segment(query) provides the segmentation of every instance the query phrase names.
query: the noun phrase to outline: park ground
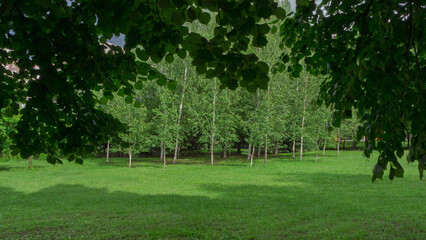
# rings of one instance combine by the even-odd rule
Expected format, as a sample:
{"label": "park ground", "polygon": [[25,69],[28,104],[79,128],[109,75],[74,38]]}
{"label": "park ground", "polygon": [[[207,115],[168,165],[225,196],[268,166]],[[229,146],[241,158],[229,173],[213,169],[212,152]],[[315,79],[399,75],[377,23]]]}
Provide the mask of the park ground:
{"label": "park ground", "polygon": [[371,183],[372,168],[377,160],[377,154],[368,160],[358,151],[341,152],[339,159],[335,151],[329,151],[316,162],[314,153],[307,153],[302,161],[285,154],[275,158],[270,158],[265,165],[262,158],[256,160],[251,169],[245,157],[232,156],[226,161],[217,159],[215,166],[210,166],[208,157],[193,157],[180,160],[178,164],[169,164],[165,170],[159,160],[151,158],[136,159],[132,168],[127,167],[127,159],[113,158],[107,165],[104,159],[86,159],[82,166],[67,162],[62,165],[53,166],[43,161],[34,161],[32,170],[27,169],[27,161],[10,161],[0,163],[0,239],[426,239],[426,181],[420,181],[416,164],[408,164],[405,160],[401,160],[406,177],[392,181],[385,179]]}

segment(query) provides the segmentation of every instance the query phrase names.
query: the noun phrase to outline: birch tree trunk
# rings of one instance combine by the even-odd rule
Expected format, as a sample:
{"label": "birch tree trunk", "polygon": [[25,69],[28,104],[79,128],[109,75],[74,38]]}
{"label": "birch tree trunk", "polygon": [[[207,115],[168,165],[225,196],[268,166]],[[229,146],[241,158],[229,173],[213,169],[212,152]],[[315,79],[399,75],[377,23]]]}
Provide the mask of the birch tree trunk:
{"label": "birch tree trunk", "polygon": [[213,167],[214,163],[214,149],[215,131],[215,124],[216,110],[215,106],[216,102],[216,80],[214,80],[213,100],[213,111],[212,124],[212,128],[211,145],[211,164]]}
{"label": "birch tree trunk", "polygon": [[340,128],[338,129],[337,138],[337,157],[339,157],[340,143]]}
{"label": "birch tree trunk", "polygon": [[30,155],[29,160],[28,168],[31,169],[32,167],[33,156],[31,156]]}
{"label": "birch tree trunk", "polygon": [[248,151],[247,160],[250,160],[251,156],[251,152],[252,148],[251,144],[249,143]]}
{"label": "birch tree trunk", "polygon": [[110,147],[110,143],[108,139],[107,143],[107,147],[106,158],[106,163],[109,163],[109,157]]}
{"label": "birch tree trunk", "polygon": [[303,104],[302,122],[301,129],[301,138],[300,155],[300,160],[302,160],[303,154],[303,144],[304,126],[305,114],[306,110],[307,92],[307,87],[308,81],[306,78],[305,87],[305,94]]}
{"label": "birch tree trunk", "polygon": [[318,162],[318,158],[319,146],[319,135],[320,127],[319,127],[317,132],[316,141],[316,162]]}
{"label": "birch tree trunk", "polygon": [[250,167],[252,167],[253,163],[253,157],[255,153],[255,145],[253,145],[253,148],[250,159],[251,163],[250,161]]}
{"label": "birch tree trunk", "polygon": [[257,154],[257,158],[260,158],[261,148],[260,143],[259,146]]}
{"label": "birch tree trunk", "polygon": [[324,138],[323,152],[323,156],[325,156],[326,144],[326,138]]}
{"label": "birch tree trunk", "polygon": [[166,168],[166,147],[164,141],[163,143],[163,158],[164,168]]}
{"label": "birch tree trunk", "polygon": [[265,141],[265,145],[264,152],[265,150],[264,157],[265,155],[264,160],[265,165],[267,162],[267,158],[268,144],[267,140],[268,136],[268,134],[266,134]]}
{"label": "birch tree trunk", "polygon": [[295,158],[295,154],[296,146],[295,138],[294,137],[293,144],[293,158]]}
{"label": "birch tree trunk", "polygon": [[[132,149],[130,144],[129,151],[129,167],[133,166],[132,165]],[[129,129],[130,131],[131,121],[131,112],[129,108]],[[129,133],[129,138],[131,142],[131,133]]]}
{"label": "birch tree trunk", "polygon": [[316,140],[316,162],[318,162],[318,158],[319,146],[319,142],[320,141]]}
{"label": "birch tree trunk", "polygon": [[178,157],[179,145],[180,126],[181,118],[182,114],[183,104],[185,93],[185,85],[187,77],[187,66],[186,64],[184,73],[183,86],[182,93],[179,107],[179,111],[177,124],[176,137],[175,150],[174,154],[173,163],[174,165],[176,162]]}
{"label": "birch tree trunk", "polygon": [[132,148],[130,145],[129,150],[129,167],[133,166],[132,165]]}
{"label": "birch tree trunk", "polygon": [[164,145],[162,140],[160,143],[160,160],[162,163],[164,155],[163,152],[164,154],[164,146],[163,148]]}

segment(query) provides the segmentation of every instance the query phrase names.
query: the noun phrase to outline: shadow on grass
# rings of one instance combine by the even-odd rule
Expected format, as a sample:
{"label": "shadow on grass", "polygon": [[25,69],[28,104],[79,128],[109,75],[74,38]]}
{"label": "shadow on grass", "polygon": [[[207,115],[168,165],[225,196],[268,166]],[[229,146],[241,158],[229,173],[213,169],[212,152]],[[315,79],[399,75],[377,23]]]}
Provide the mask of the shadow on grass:
{"label": "shadow on grass", "polygon": [[[193,196],[172,194],[139,194],[120,191],[110,192],[101,188],[92,188],[81,185],[59,184],[28,195],[0,186],[0,239],[18,239],[26,238],[39,239],[56,238],[117,239],[177,239],[220,239],[241,238],[245,239],[322,238],[363,238],[372,239],[376,237],[375,233],[379,232],[384,239],[424,236],[425,232],[424,212],[418,210],[407,214],[407,209],[414,209],[423,206],[421,194],[411,194],[407,200],[407,195],[379,188],[362,183],[368,175],[314,174],[306,176],[296,173],[276,178],[282,185],[267,185],[245,184],[241,185],[203,184],[198,187],[208,195]],[[398,207],[403,201],[405,207]]]}
{"label": "shadow on grass", "polygon": [[5,171],[10,171],[11,167],[5,166],[0,166],[0,172]]}
{"label": "shadow on grass", "polygon": [[[211,164],[210,156],[192,156],[184,158],[179,158],[175,164],[172,163],[172,158],[166,159],[166,165],[212,165]],[[222,166],[224,165],[234,167],[239,166],[243,166],[245,167],[251,163],[247,160],[247,156],[241,155],[233,155],[226,158],[228,159],[224,159],[220,157],[216,157],[214,161],[214,165],[218,166]],[[284,161],[289,163],[300,162],[316,162],[315,157],[315,153],[306,153],[301,161],[297,155],[294,159],[291,155],[278,155],[278,157],[275,157],[271,154],[268,159],[268,162]],[[132,161],[132,167],[144,167],[163,168],[163,162],[156,158],[133,158]],[[112,158],[107,164],[104,159],[94,159],[98,164],[102,166],[121,167],[128,167],[128,158]],[[255,164],[264,164],[264,157],[262,154],[259,158],[255,157],[254,160]],[[321,156],[317,161],[324,161],[324,158],[330,156]]]}

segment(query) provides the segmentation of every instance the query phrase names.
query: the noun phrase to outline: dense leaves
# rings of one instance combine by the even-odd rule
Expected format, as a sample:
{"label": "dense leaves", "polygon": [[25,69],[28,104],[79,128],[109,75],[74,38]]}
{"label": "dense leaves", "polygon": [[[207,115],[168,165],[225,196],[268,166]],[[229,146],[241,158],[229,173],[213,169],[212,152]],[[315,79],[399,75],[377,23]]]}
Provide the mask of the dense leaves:
{"label": "dense leaves", "polygon": [[366,136],[365,153],[368,157],[375,148],[380,152],[379,160],[373,171],[373,180],[383,177],[383,171],[390,165],[390,179],[403,176],[403,170],[397,159],[403,155],[402,143],[408,135],[412,135],[411,145],[408,161],[412,162],[418,159],[420,174],[426,167],[426,125],[424,119],[426,115],[425,88],[426,40],[425,31],[426,27],[425,4],[421,1],[399,1],[395,0],[379,1],[372,0],[358,1],[325,0],[318,3],[314,1],[298,1],[296,13],[281,25],[282,46],[291,47],[291,53],[281,55],[282,63],[279,70],[287,70],[296,78],[301,71],[300,64],[302,59],[311,73],[316,75],[321,74],[328,77],[322,84],[322,93],[320,99],[333,109],[334,126],[339,127],[343,119],[351,116],[352,107],[356,108],[363,124],[358,130],[358,138]]}
{"label": "dense leaves", "polygon": [[[20,111],[22,115],[17,127],[18,132],[14,138],[15,150],[25,157],[44,152],[54,155],[59,154],[69,156],[69,161],[87,153],[92,153],[96,146],[110,138],[118,138],[120,133],[125,132],[127,128],[109,114],[96,107],[98,103],[104,104],[113,98],[115,91],[120,96],[125,96],[125,103],[133,103],[134,88],[140,88],[139,80],[155,80],[160,85],[166,85],[171,89],[175,88],[175,83],[171,82],[148,62],[158,63],[162,61],[173,62],[176,55],[183,59],[189,53],[198,73],[205,74],[210,78],[219,78],[221,85],[234,89],[244,80],[244,86],[253,91],[259,87],[265,88],[269,79],[266,74],[259,74],[253,79],[242,78],[242,72],[248,69],[259,69],[265,66],[255,54],[248,54],[244,52],[251,45],[261,48],[267,44],[266,35],[270,30],[268,26],[260,22],[273,16],[283,18],[285,14],[273,0],[250,1],[195,1],[191,0],[129,1],[117,0],[107,1],[93,0],[25,1],[0,1],[0,59],[2,64],[15,62],[20,69],[19,73],[12,74],[3,67],[0,68],[0,108],[13,115],[19,114],[19,102],[26,106]],[[217,28],[211,36],[203,36],[195,31],[189,31],[187,24],[195,21],[205,25],[212,21],[216,22]],[[125,36],[124,49],[108,43],[108,39],[121,34]],[[93,92],[102,90],[103,97],[100,102]],[[58,158],[51,156],[50,163],[59,162]]]}

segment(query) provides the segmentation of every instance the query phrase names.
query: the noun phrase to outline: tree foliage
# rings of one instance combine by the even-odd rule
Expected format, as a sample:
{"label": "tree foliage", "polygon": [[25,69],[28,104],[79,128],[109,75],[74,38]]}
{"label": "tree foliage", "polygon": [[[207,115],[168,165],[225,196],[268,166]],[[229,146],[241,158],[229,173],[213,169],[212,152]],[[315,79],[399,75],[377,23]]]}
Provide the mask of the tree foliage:
{"label": "tree foliage", "polygon": [[[12,74],[4,68],[0,68],[0,108],[13,115],[19,113],[19,102],[26,105],[21,111],[22,116],[17,126],[18,132],[14,138],[15,150],[24,157],[43,152],[51,154],[50,163],[61,162],[56,156],[59,150],[61,155],[69,156],[68,160],[74,160],[87,153],[92,153],[97,144],[104,142],[109,138],[119,138],[119,133],[126,132],[126,127],[110,115],[97,108],[99,102],[93,91],[102,91],[104,101],[112,100],[113,94],[126,95],[126,102],[132,102],[133,85],[145,80],[156,80],[159,85],[173,86],[166,77],[150,64],[149,60],[157,64],[164,59],[171,63],[177,55],[183,59],[188,53],[199,74],[204,74],[209,78],[218,78],[222,87],[234,89],[240,85],[252,91],[258,88],[267,86],[268,79],[268,66],[254,54],[248,54],[244,52],[249,46],[262,47],[268,44],[265,35],[271,30],[266,23],[259,23],[263,19],[268,19],[274,15],[281,19],[285,18],[285,12],[273,0],[249,1],[200,1],[186,0],[124,1],[120,0],[104,1],[97,0],[55,1],[38,0],[34,1],[1,1],[0,6],[0,29],[4,30],[0,37],[0,59],[2,63],[15,62],[20,69],[19,74]],[[187,24],[195,21],[205,26],[212,21],[217,22],[213,33],[208,37],[189,31]],[[125,36],[124,49],[105,42],[109,39],[120,34]]]}
{"label": "tree foliage", "polygon": [[[418,160],[421,174],[426,167],[425,140],[425,84],[425,4],[420,1],[375,0],[355,1],[324,0],[320,2],[309,0],[297,1],[296,13],[287,15],[285,10],[272,0],[222,0],[214,1],[192,0],[111,0],[7,1],[0,2],[0,42],[0,108],[5,116],[20,115],[13,141],[12,150],[25,158],[35,154],[48,153],[48,162],[60,163],[59,154],[81,163],[81,157],[94,152],[95,148],[110,139],[120,146],[120,137],[130,129],[106,111],[104,106],[117,95],[124,97],[124,102],[138,106],[143,104],[134,99],[135,89],[141,89],[145,81],[153,80],[159,85],[174,89],[177,83],[156,66],[161,62],[173,63],[178,58],[191,58],[192,65],[203,80],[215,79],[220,89],[228,88],[233,90],[240,86],[254,93],[259,89],[267,90],[271,73],[269,67],[272,63],[259,57],[258,49],[265,47],[269,41],[267,34],[279,31],[283,53],[275,69],[287,72],[290,77],[297,79],[305,69],[311,74],[326,78],[321,84],[320,101],[333,108],[333,126],[340,127],[342,120],[351,116],[352,108],[356,109],[362,124],[358,131],[358,138],[366,136],[365,153],[368,157],[375,147],[381,153],[373,173],[373,182],[390,165],[390,178],[401,177],[404,172],[397,158],[403,155],[402,143],[407,133],[413,135],[408,161]],[[269,120],[284,118],[273,115],[277,105],[269,100],[275,93],[271,88],[268,96],[258,95],[258,114],[248,113],[246,119],[254,124],[246,132],[266,132],[265,136],[253,136],[251,140],[257,144],[263,143],[267,135],[276,136]],[[167,92],[159,95],[161,111],[156,113],[164,127],[176,114],[166,110],[175,106]],[[122,35],[125,39],[124,48],[108,43],[108,39]],[[13,74],[2,65],[14,62],[19,68],[19,72]],[[177,130],[163,128],[162,140],[171,142],[169,133]],[[281,123],[297,133],[297,116],[291,116],[296,119],[293,124]],[[224,94],[223,101],[225,107],[233,105]],[[259,114],[269,119],[266,124],[259,119]],[[317,132],[316,128],[307,127],[308,131]],[[221,120],[218,127],[229,124]],[[242,132],[240,128],[225,131]]]}
{"label": "tree foliage", "polygon": [[364,155],[369,156],[375,147],[380,153],[379,160],[373,171],[373,182],[377,177],[382,178],[383,172],[390,164],[390,179],[403,176],[403,170],[397,158],[404,155],[402,144],[406,137],[407,131],[413,136],[408,161],[412,162],[418,159],[420,174],[426,167],[426,125],[422,116],[426,116],[425,103],[425,67],[426,59],[425,12],[426,6],[423,1],[400,1],[396,0],[378,1],[373,0],[357,1],[324,0],[319,3],[315,1],[302,0],[297,3],[296,13],[291,18],[287,18],[281,26],[282,45],[291,48],[291,54],[282,54],[280,70],[285,69],[294,76],[299,76],[301,59],[306,64],[308,71],[315,75],[322,74],[328,78],[322,83],[320,101],[333,108],[333,126],[340,127],[342,120],[351,116],[352,108],[356,108],[363,124],[358,130],[358,138],[366,136]]}

